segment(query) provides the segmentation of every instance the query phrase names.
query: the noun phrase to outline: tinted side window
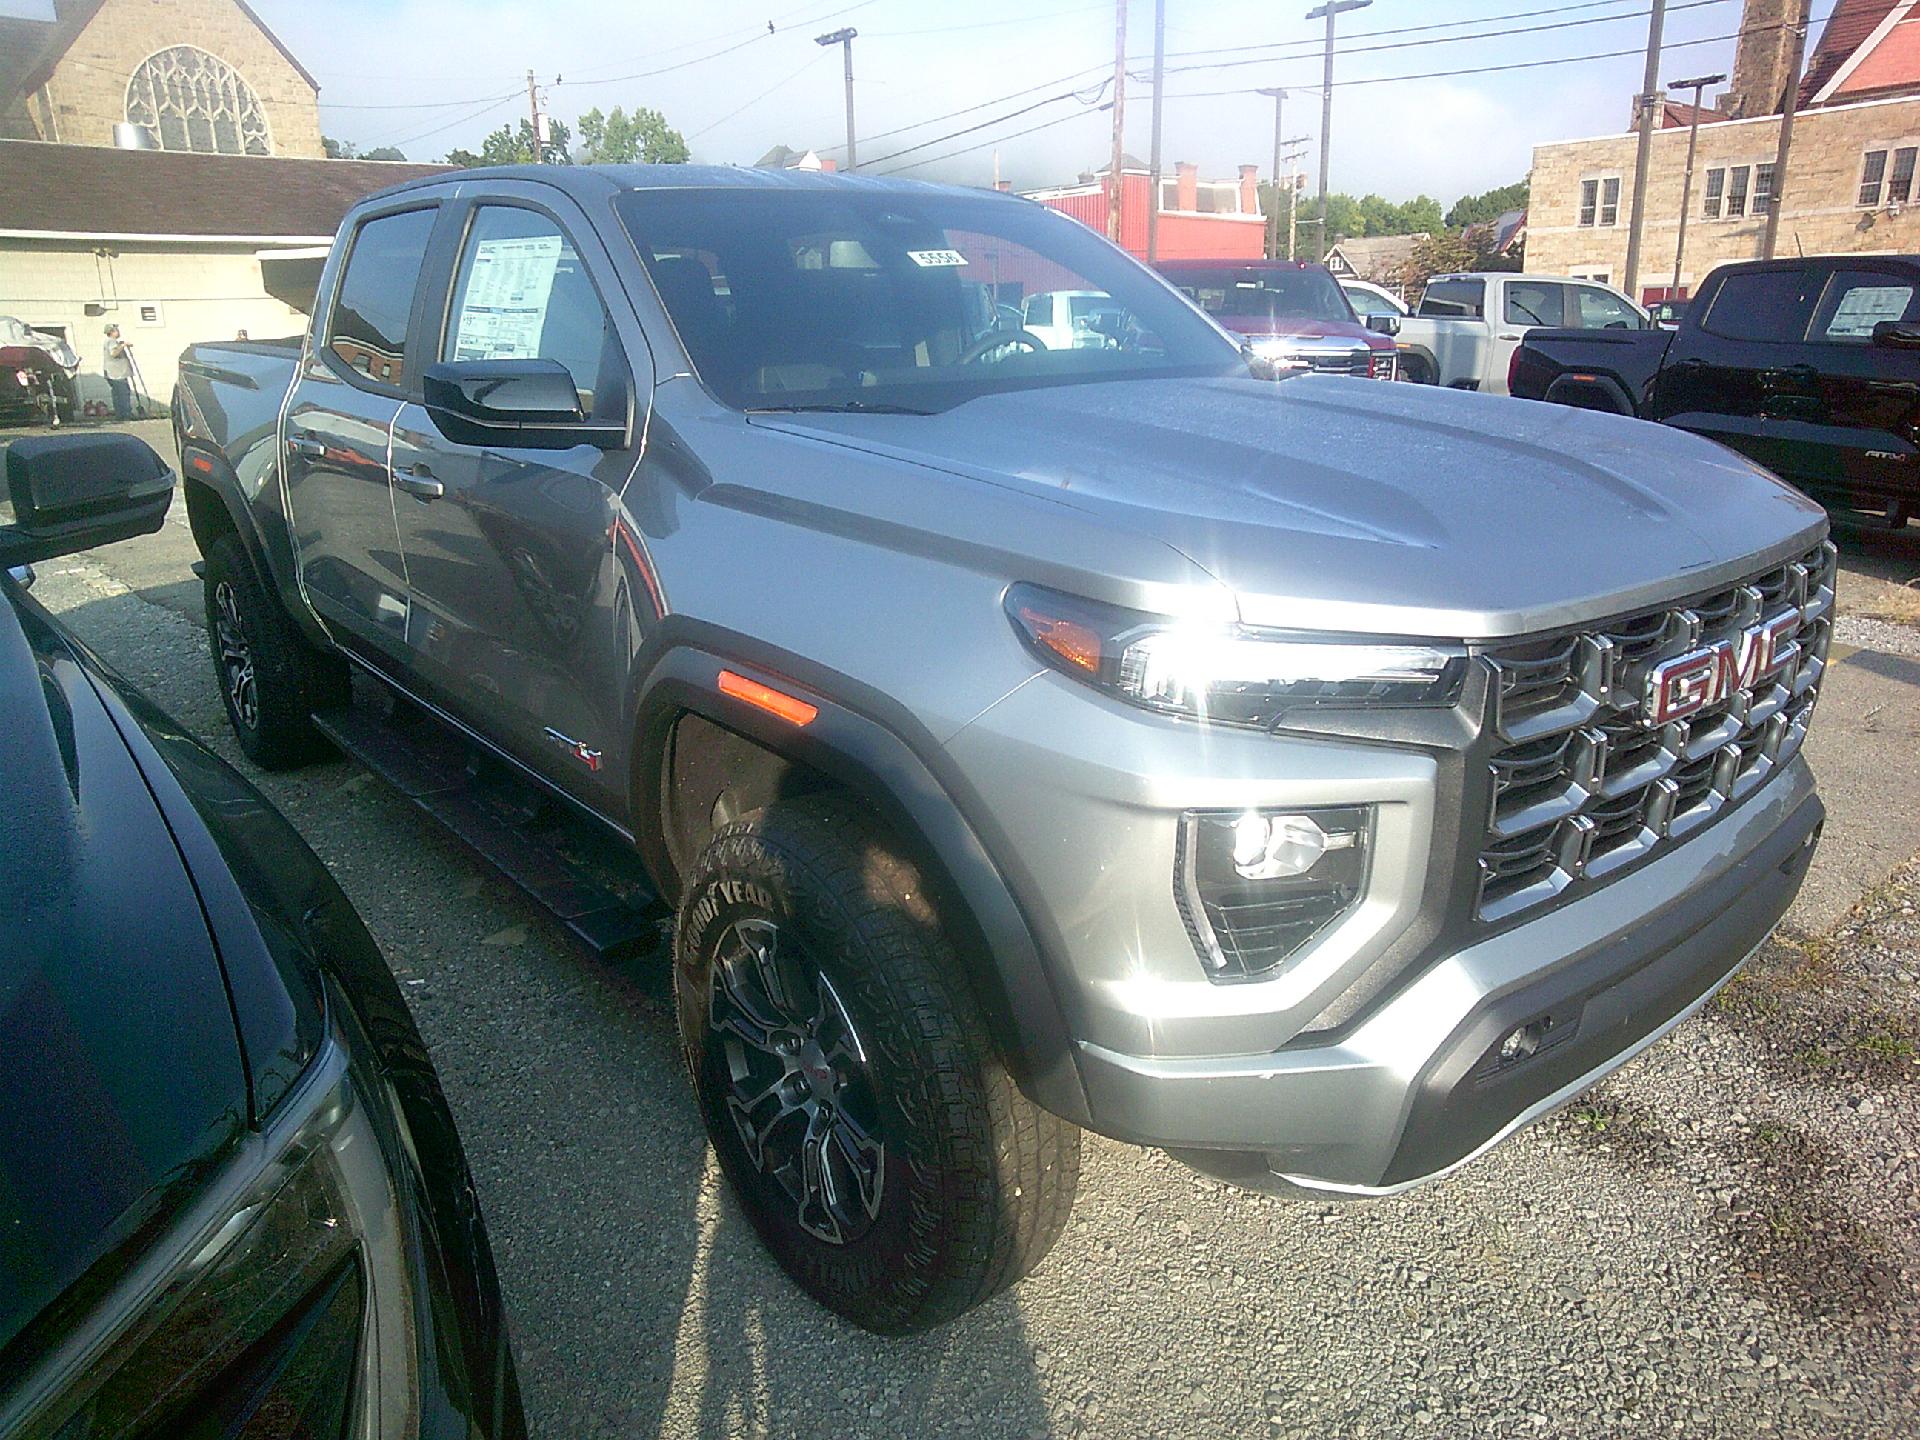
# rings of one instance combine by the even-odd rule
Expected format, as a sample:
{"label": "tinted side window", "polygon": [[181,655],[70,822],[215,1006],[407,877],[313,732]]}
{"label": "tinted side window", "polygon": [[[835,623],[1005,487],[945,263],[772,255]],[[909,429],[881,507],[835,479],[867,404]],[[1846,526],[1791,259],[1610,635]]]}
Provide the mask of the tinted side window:
{"label": "tinted side window", "polygon": [[1578,315],[1569,317],[1570,322],[1586,329],[1621,329],[1636,330],[1645,328],[1645,321],[1624,299],[1607,291],[1582,286],[1573,288],[1577,299]]}
{"label": "tinted side window", "polygon": [[478,208],[470,225],[455,286],[442,358],[453,362],[492,359],[551,359],[566,365],[587,409],[601,386],[602,363],[617,347],[609,318],[572,242],[551,218],[530,209],[497,205]]}
{"label": "tinted side window", "polygon": [[1508,281],[1505,291],[1504,316],[1506,324],[1528,327],[1548,326],[1555,327],[1564,324],[1564,287],[1558,284],[1527,281]]}
{"label": "tinted side window", "polygon": [[1478,318],[1482,316],[1484,305],[1484,282],[1477,280],[1440,280],[1429,283],[1422,297],[1418,312],[1421,316]]}
{"label": "tinted side window", "polygon": [[1725,338],[1744,341],[1799,342],[1806,336],[1815,297],[1821,288],[1819,277],[1805,270],[1739,272],[1726,277],[1715,296],[1709,312],[1702,320],[1702,329]]}
{"label": "tinted side window", "polygon": [[329,320],[327,344],[334,354],[356,371],[384,384],[403,385],[407,378],[406,353],[407,329],[419,275],[438,210],[429,207],[375,218],[364,223],[356,230]]}
{"label": "tinted side window", "polygon": [[1811,339],[1833,343],[1867,344],[1871,342],[1873,327],[1883,321],[1899,321],[1906,318],[1914,297],[1914,286],[1897,275],[1883,272],[1842,270],[1833,274],[1822,297],[1812,329]]}

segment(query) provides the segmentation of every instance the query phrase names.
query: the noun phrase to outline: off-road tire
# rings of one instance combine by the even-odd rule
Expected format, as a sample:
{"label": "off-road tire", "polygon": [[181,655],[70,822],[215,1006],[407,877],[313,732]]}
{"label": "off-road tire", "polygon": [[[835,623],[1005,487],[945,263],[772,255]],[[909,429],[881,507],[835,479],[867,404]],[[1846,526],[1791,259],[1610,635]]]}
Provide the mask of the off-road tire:
{"label": "off-road tire", "polygon": [[[705,1123],[724,1173],[771,1254],[810,1297],[862,1328],[887,1335],[921,1331],[954,1319],[1022,1279],[1041,1262],[1067,1221],[1080,1172],[1078,1128],[1029,1103],[1008,1076],[954,949],[918,873],[868,813],[844,797],[809,797],[777,805],[722,827],[691,867],[677,918],[673,961],[680,1032]],[[725,1059],[715,1060],[715,975],[742,920],[762,927],[770,921],[822,977],[857,1034],[885,1156],[876,1211],[856,1239],[833,1244],[805,1228],[793,1202],[755,1162],[729,1109]]]}
{"label": "off-road tire", "polygon": [[[276,598],[261,584],[240,537],[227,533],[207,550],[203,586],[208,636],[216,680],[235,740],[249,759],[266,770],[288,769],[330,755],[332,750],[312,724],[312,711],[344,703],[349,693],[345,661],[315,649],[298,634]],[[251,664],[251,706],[244,702],[244,687],[236,688],[222,641],[230,640],[236,628]]]}

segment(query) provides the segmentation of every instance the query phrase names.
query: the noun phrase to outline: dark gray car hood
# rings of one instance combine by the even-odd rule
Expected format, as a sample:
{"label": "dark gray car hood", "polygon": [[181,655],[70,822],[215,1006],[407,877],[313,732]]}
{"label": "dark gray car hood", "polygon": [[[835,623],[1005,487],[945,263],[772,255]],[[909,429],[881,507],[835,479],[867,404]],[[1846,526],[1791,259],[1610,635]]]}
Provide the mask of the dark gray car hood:
{"label": "dark gray car hood", "polygon": [[1720,584],[1815,543],[1825,524],[1819,507],[1729,450],[1673,429],[1613,416],[1500,397],[1354,379],[1304,377],[1279,383],[1233,379],[1142,381],[1057,387],[983,397],[932,416],[818,414],[755,417],[756,422],[1036,493],[1163,539],[1233,590],[1246,623],[1323,630],[1476,638],[1515,635],[1621,612]]}

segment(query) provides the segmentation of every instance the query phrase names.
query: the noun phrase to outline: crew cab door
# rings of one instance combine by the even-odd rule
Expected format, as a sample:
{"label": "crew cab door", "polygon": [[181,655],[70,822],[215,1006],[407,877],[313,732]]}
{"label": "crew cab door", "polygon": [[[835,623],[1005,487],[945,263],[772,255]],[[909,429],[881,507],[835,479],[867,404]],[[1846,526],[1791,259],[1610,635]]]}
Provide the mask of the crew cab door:
{"label": "crew cab door", "polygon": [[1920,494],[1920,350],[1874,343],[1874,327],[1883,321],[1911,324],[1920,317],[1920,273],[1900,263],[1860,260],[1835,269],[1828,278],[1807,336],[1817,396],[1813,417],[1821,433],[1802,455],[1806,469],[1790,477],[1816,491],[1844,491],[1857,501],[1904,498],[1910,508]]}
{"label": "crew cab door", "polygon": [[1506,394],[1508,374],[1513,355],[1529,330],[1535,328],[1554,328],[1578,323],[1576,318],[1568,314],[1566,286],[1556,281],[1507,280],[1498,285],[1501,309],[1492,326],[1492,337],[1482,362],[1480,389],[1492,393]]}
{"label": "crew cab door", "polygon": [[538,446],[463,443],[447,436],[421,402],[407,401],[393,429],[394,498],[414,603],[406,637],[413,677],[432,700],[526,765],[606,814],[625,814],[627,742],[623,727],[625,667],[652,612],[626,581],[619,497],[638,460],[651,362],[612,269],[584,217],[545,187],[500,185],[453,215],[433,263],[436,300],[423,344],[431,362],[555,359],[565,366],[590,418],[624,424],[623,442]]}
{"label": "crew cab door", "polygon": [[1805,338],[1824,285],[1825,271],[1793,261],[1729,270],[1713,277],[1676,335],[1657,378],[1647,416],[1715,439],[1787,478],[1807,473],[1820,440],[1817,375],[1809,364]]}
{"label": "crew cab door", "polygon": [[289,398],[281,442],[296,565],[307,600],[341,643],[385,661],[404,657],[408,588],[390,486],[389,434],[418,366],[408,339],[420,273],[438,213],[436,205],[414,206],[364,215],[343,238],[338,280],[321,292],[329,296]]}

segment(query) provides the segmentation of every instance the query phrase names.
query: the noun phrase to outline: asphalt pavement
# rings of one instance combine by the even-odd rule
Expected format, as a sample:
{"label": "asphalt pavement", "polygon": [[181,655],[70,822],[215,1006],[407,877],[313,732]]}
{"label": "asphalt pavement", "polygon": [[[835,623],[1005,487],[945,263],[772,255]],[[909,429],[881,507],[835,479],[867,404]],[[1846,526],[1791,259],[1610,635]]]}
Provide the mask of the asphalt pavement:
{"label": "asphalt pavement", "polygon": [[[1915,854],[1920,845],[1920,632],[1893,619],[1848,619],[1808,747],[1832,816],[1805,892],[1748,980],[1571,1109],[1431,1187],[1391,1200],[1344,1206],[1253,1197],[1202,1179],[1166,1157],[1091,1137],[1076,1215],[1051,1258],[1021,1289],[930,1337],[884,1342],[846,1327],[802,1298],[764,1254],[720,1183],[690,1102],[660,967],[607,968],[588,959],[513,890],[364,771],[343,761],[255,780],[332,867],[400,975],[446,1083],[475,1169],[501,1267],[535,1434],[546,1436],[1400,1436],[1895,1435],[1920,1433],[1920,1147]],[[241,768],[216,695],[183,508],[159,535],[41,566],[34,594],[104,657]],[[1843,536],[1844,597],[1920,577],[1920,532]],[[170,457],[164,421],[135,428]]]}

